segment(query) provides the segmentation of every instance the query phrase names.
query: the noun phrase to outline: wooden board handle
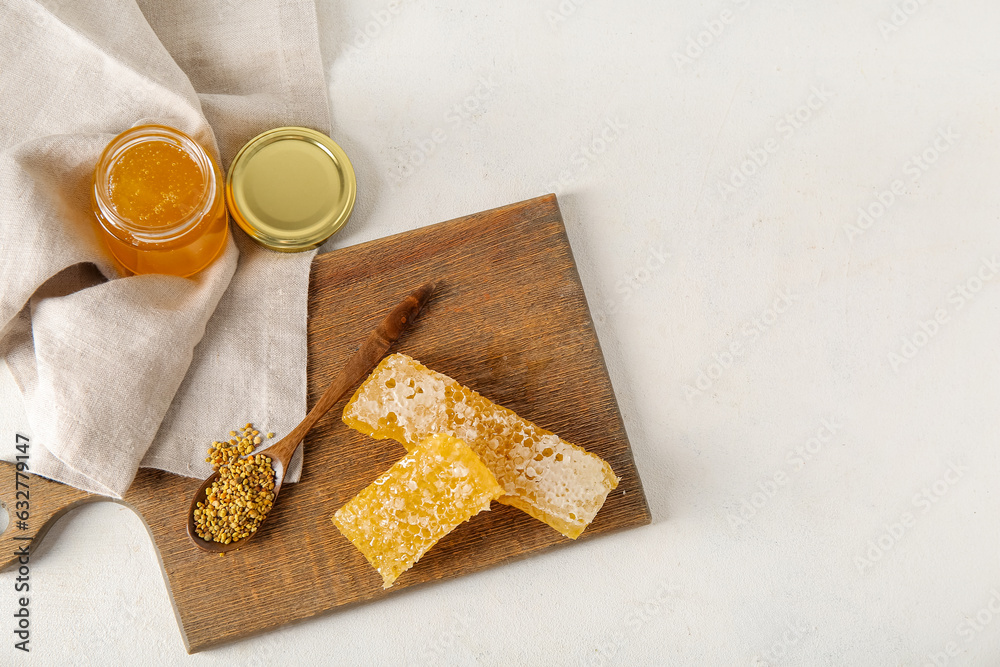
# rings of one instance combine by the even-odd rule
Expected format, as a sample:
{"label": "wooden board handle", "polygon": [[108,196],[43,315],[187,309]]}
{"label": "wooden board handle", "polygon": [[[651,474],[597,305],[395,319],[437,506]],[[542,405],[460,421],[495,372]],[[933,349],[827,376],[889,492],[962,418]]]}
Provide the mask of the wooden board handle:
{"label": "wooden board handle", "polygon": [[33,552],[45,534],[58,518],[71,509],[86,503],[111,499],[104,496],[89,493],[30,473],[18,472],[14,463],[0,461],[0,503],[8,514],[8,526],[0,536],[0,572],[18,565],[17,551],[28,544]]}

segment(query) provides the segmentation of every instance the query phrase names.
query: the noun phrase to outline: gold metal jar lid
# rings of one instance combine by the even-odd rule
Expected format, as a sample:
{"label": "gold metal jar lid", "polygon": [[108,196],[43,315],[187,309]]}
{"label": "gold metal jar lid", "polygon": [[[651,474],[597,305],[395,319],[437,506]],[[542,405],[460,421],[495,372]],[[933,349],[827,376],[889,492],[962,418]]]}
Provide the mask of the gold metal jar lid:
{"label": "gold metal jar lid", "polygon": [[294,252],[316,248],[343,226],[351,215],[356,197],[356,179],[354,169],[344,151],[325,134],[304,127],[282,127],[267,131],[250,140],[238,153],[230,166],[226,186],[226,202],[231,216],[248,235],[262,245],[277,251]]}

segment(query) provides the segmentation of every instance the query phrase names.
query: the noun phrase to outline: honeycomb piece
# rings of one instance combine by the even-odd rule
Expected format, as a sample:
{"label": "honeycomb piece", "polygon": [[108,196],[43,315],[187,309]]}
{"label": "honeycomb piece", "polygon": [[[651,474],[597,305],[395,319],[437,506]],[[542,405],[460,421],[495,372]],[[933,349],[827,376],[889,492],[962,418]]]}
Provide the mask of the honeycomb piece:
{"label": "honeycomb piece", "polygon": [[435,435],[424,440],[387,471],[336,512],[332,520],[341,532],[356,546],[383,577],[384,588],[389,588],[399,575],[408,569],[439,540],[457,526],[483,510],[488,510],[491,501],[502,495],[503,490],[476,454],[461,440],[445,435]]}
{"label": "honeycomb piece", "polygon": [[499,502],[517,507],[572,539],[578,537],[591,522],[619,481],[607,462],[522,418],[444,375],[431,370],[404,354],[394,354],[385,358],[356,392],[344,410],[343,419],[348,426],[376,438],[392,438],[410,449],[430,434],[441,433],[462,439],[476,452],[504,489]]}

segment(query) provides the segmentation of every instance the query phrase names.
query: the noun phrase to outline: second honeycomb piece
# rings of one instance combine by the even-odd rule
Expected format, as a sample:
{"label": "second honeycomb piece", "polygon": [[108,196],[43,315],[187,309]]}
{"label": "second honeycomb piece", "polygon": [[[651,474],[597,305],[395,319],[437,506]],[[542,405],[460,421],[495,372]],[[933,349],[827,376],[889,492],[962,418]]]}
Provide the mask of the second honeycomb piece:
{"label": "second honeycomb piece", "polygon": [[399,575],[408,569],[439,540],[457,526],[483,510],[488,510],[491,501],[502,495],[503,490],[476,454],[461,440],[445,435],[435,435],[424,440],[387,471],[336,512],[332,520],[340,531],[355,545],[382,576],[385,588],[389,588]]}

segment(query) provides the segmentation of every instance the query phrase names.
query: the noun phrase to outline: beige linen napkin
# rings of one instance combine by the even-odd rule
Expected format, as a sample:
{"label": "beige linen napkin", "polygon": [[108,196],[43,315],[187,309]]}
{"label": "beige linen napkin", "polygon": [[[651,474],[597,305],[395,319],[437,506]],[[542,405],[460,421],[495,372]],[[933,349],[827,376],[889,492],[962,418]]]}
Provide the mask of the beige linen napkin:
{"label": "beige linen napkin", "polygon": [[95,0],[84,4],[65,0],[7,0],[0,21],[0,294],[0,352],[20,390],[24,406],[0,406],[10,419],[27,418],[34,472],[98,493],[121,497],[141,464],[199,478],[211,472],[203,458],[210,441],[249,421],[276,433],[288,432],[305,414],[307,273],[314,253],[280,254],[257,247],[237,229],[225,253],[215,264],[191,279],[154,275],[122,277],[110,262],[92,224],[88,191],[92,169],[102,149],[114,135],[140,122],[164,122],[192,135],[226,167],[240,146],[262,130],[283,125],[304,125],[329,133],[329,113],[313,0]]}

